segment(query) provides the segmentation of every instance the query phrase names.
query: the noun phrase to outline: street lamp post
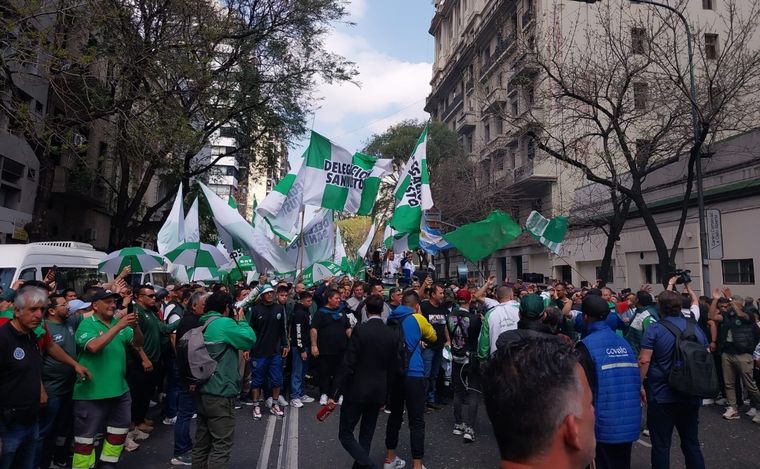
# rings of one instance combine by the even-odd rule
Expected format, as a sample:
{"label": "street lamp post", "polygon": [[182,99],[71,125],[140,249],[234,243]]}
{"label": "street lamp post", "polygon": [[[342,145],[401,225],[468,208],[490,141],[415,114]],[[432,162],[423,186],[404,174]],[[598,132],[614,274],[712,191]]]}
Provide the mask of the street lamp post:
{"label": "street lamp post", "polygon": [[[700,130],[695,79],[695,73],[692,35],[688,21],[680,11],[670,5],[648,0],[629,0],[634,4],[646,4],[667,9],[676,15],[681,21],[686,31],[690,88],[690,96],[693,132],[694,146],[698,147],[695,165],[699,228],[701,270],[703,285],[703,294],[709,296],[710,292],[710,284],[709,265],[707,257],[707,241],[705,219],[704,194],[701,155]],[[572,0],[579,2],[592,4],[598,0]]]}

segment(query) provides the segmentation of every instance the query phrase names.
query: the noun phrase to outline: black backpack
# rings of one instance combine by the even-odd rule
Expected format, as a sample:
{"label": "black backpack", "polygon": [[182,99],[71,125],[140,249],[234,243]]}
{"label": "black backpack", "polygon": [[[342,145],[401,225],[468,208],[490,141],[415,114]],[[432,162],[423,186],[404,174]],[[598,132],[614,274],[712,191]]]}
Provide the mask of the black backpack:
{"label": "black backpack", "polygon": [[698,398],[713,398],[719,393],[719,385],[713,356],[704,345],[700,344],[695,333],[695,323],[686,320],[686,329],[682,332],[673,324],[664,320],[658,323],[662,325],[676,337],[676,341],[672,358],[673,364],[668,377],[668,383],[675,390],[686,395]]}
{"label": "black backpack", "polygon": [[386,325],[396,330],[398,337],[397,348],[395,356],[395,365],[391,369],[391,375],[393,379],[399,379],[405,377],[408,370],[410,359],[419,345],[419,341],[410,352],[406,345],[405,335],[402,324],[409,316],[402,319],[389,318]]}

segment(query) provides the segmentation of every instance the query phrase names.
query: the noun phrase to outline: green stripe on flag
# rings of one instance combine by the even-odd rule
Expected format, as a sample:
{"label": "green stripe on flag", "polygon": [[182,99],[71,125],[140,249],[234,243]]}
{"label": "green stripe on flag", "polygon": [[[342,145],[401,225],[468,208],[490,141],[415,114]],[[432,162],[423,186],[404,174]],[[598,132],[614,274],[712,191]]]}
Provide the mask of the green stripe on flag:
{"label": "green stripe on flag", "polygon": [[443,236],[445,240],[454,245],[469,261],[476,262],[490,255],[515,239],[521,234],[522,228],[507,214],[499,210],[495,210],[484,220],[462,226],[454,231]]}
{"label": "green stripe on flag", "polygon": [[282,194],[287,195],[291,189],[296,180],[297,173],[288,173],[274,188],[273,190]]}
{"label": "green stripe on flag", "polygon": [[411,178],[410,176],[406,176],[402,182],[397,188],[394,197],[397,199],[401,199],[408,188],[411,182]]}
{"label": "green stripe on flag", "polygon": [[371,213],[379,191],[381,181],[380,178],[373,178],[367,178],[364,182],[364,186],[361,195],[361,200],[359,209],[357,213],[359,215],[370,215]]}
{"label": "green stripe on flag", "polygon": [[304,164],[309,167],[320,169],[324,169],[324,162],[331,159],[332,147],[332,143],[325,137],[317,133],[312,131],[309,147],[308,147]]}
{"label": "green stripe on flag", "polygon": [[377,160],[377,158],[358,152],[353,155],[353,159],[352,161],[354,165],[368,171],[371,171],[375,164]]}
{"label": "green stripe on flag", "polygon": [[349,193],[349,189],[345,187],[328,184],[325,187],[322,199],[321,207],[329,209],[342,211]]}

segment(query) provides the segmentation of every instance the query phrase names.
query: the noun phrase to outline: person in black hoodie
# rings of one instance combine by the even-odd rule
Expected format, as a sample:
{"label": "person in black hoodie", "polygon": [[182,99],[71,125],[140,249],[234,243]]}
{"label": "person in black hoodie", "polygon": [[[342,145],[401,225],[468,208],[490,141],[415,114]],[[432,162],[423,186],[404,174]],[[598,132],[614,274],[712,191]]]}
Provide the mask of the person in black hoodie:
{"label": "person in black hoodie", "polygon": [[[317,358],[320,394],[320,405],[327,405],[328,395],[343,358],[343,354],[346,348],[348,338],[351,334],[350,322],[345,313],[346,309],[345,302],[342,301],[340,292],[336,290],[328,290],[324,295],[327,304],[320,308],[314,316],[310,331],[312,357]],[[339,399],[339,404],[343,402]]]}
{"label": "person in black hoodie", "polygon": [[270,286],[266,286],[261,293],[261,299],[253,308],[250,320],[250,324],[256,335],[257,339],[256,343],[250,354],[252,373],[251,392],[254,403],[253,418],[258,421],[262,416],[260,407],[261,403],[262,387],[267,376],[272,389],[272,405],[269,411],[276,416],[283,416],[284,414],[278,403],[283,377],[283,369],[282,364],[289,351],[287,336],[284,305],[274,301],[274,289]]}
{"label": "person in black hoodie", "polygon": [[290,323],[290,336],[292,355],[291,384],[290,395],[291,399],[290,404],[295,407],[300,408],[305,403],[313,402],[315,399],[303,393],[304,378],[307,370],[308,360],[308,355],[310,348],[310,333],[309,329],[311,320],[310,309],[313,301],[313,297],[311,293],[307,291],[302,291],[299,295],[299,302],[294,304],[293,313]]}

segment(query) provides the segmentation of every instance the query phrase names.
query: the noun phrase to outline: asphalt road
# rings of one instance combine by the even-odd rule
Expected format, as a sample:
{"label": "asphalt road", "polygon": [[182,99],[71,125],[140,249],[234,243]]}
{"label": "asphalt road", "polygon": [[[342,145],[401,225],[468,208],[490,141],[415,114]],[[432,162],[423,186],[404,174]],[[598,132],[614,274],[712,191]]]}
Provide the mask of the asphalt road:
{"label": "asphalt road", "polygon": [[[338,410],[324,422],[317,421],[315,415],[319,406],[315,402],[300,409],[287,408],[284,419],[268,415],[258,422],[251,419],[251,407],[245,407],[237,412],[237,426],[231,468],[282,469],[307,469],[350,468],[353,462],[337,441]],[[481,406],[475,443],[465,445],[460,437],[450,434],[453,422],[451,405],[426,416],[426,447],[425,464],[428,469],[451,468],[478,468],[497,467],[498,451],[483,407]],[[740,421],[726,421],[721,418],[722,406],[701,408],[700,436],[707,467],[713,469],[747,469],[760,467],[760,455],[752,442],[760,439],[760,426],[752,423],[750,418],[743,415]],[[172,455],[173,441],[172,428],[158,423],[150,439],[144,442],[136,452],[125,454],[121,466],[142,469],[167,468]],[[632,468],[649,468],[649,440],[643,436],[633,447]],[[372,448],[373,457],[380,465],[384,456],[384,434],[387,415],[381,412]],[[409,429],[404,425],[401,432],[398,453],[404,460],[409,458]],[[671,455],[671,468],[685,467],[675,433]]]}

